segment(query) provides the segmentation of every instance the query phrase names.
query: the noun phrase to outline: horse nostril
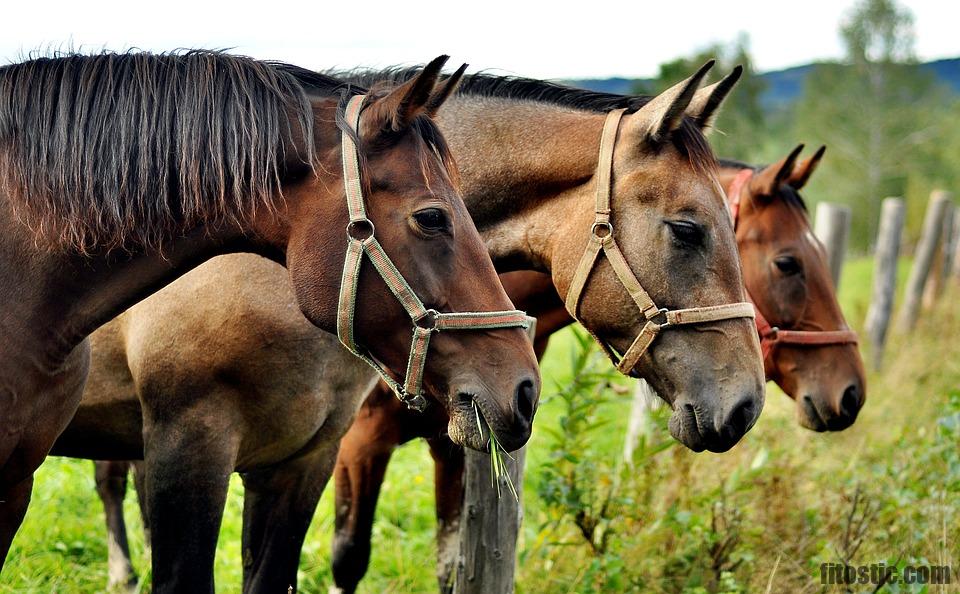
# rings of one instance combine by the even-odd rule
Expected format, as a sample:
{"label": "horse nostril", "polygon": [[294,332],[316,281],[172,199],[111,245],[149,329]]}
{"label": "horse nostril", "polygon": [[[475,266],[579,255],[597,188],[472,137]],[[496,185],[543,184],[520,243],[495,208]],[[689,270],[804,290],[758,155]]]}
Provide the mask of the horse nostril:
{"label": "horse nostril", "polygon": [[537,394],[533,381],[527,379],[520,382],[516,390],[516,408],[518,421],[524,424],[529,425],[532,421],[535,409]]}
{"label": "horse nostril", "polygon": [[748,397],[740,400],[731,410],[727,418],[725,425],[727,429],[726,434],[733,438],[738,438],[744,435],[752,426],[756,419],[754,400]]}
{"label": "horse nostril", "polygon": [[854,384],[850,384],[844,391],[841,401],[841,412],[844,416],[853,417],[858,413],[861,403],[860,395],[858,387]]}

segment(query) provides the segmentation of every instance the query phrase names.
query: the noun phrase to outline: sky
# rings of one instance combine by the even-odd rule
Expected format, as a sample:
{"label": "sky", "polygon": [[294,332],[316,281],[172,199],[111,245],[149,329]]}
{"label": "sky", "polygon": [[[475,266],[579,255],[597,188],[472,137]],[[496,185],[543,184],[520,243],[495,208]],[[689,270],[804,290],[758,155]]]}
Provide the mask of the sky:
{"label": "sky", "polygon": [[[187,48],[225,49],[259,58],[282,60],[311,68],[423,64],[442,52],[451,55],[451,63],[470,62],[471,68],[542,78],[645,77],[655,75],[660,63],[689,54],[714,42],[729,43],[746,31],[758,70],[768,71],[843,55],[837,28],[855,0],[808,0],[791,4],[767,0],[677,1],[538,2],[518,0],[487,0],[435,2],[348,0],[342,2],[260,1],[209,2],[181,0],[145,3],[112,1],[7,0],[0,16],[0,63],[16,62],[33,50],[78,49],[82,51],[141,49],[159,51]],[[921,60],[960,56],[960,3],[950,0],[915,0],[903,2],[915,15],[916,51]]]}

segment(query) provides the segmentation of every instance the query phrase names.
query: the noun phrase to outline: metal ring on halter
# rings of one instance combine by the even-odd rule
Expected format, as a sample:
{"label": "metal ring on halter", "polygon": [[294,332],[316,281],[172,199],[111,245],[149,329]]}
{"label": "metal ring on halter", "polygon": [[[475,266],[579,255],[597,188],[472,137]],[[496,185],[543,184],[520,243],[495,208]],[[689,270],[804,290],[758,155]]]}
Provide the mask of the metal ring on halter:
{"label": "metal ring on halter", "polygon": [[777,341],[778,339],[778,335],[780,330],[779,327],[773,326],[767,335],[767,339],[768,338],[773,341]]}
{"label": "metal ring on halter", "polygon": [[[370,219],[366,218],[359,219],[350,221],[346,226],[346,232],[349,237],[357,241],[365,241],[375,236],[375,225]],[[365,231],[369,231],[369,233],[362,233]]]}
{"label": "metal ring on halter", "polygon": [[[658,312],[649,320],[655,323],[661,328],[667,327],[671,325],[668,315],[668,308],[662,307],[658,309]],[[663,320],[662,323],[656,320],[659,318]]]}
{"label": "metal ring on halter", "polygon": [[414,322],[418,327],[425,330],[436,331],[438,330],[440,316],[439,312],[433,309],[427,309],[424,314]]}
{"label": "metal ring on halter", "polygon": [[[600,239],[613,235],[614,230],[611,222],[595,221],[591,228],[591,233],[596,237]],[[607,232],[606,235],[601,235],[597,232],[599,228],[606,228]]]}

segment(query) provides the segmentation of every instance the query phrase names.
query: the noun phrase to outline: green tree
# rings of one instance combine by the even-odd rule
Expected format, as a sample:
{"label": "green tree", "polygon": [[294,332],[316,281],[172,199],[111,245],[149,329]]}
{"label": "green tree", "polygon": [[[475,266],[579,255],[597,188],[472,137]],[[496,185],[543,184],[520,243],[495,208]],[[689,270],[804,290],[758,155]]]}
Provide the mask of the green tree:
{"label": "green tree", "polygon": [[869,246],[876,234],[880,200],[889,195],[905,195],[912,176],[923,175],[929,180],[931,173],[939,169],[940,154],[932,142],[942,134],[942,120],[947,102],[932,76],[917,68],[914,52],[913,16],[892,0],[862,0],[851,12],[839,28],[846,50],[846,63],[819,64],[808,77],[795,113],[796,135],[809,143],[827,144],[830,148],[822,170],[812,181],[809,194],[850,204],[854,210],[852,245],[861,249]]}

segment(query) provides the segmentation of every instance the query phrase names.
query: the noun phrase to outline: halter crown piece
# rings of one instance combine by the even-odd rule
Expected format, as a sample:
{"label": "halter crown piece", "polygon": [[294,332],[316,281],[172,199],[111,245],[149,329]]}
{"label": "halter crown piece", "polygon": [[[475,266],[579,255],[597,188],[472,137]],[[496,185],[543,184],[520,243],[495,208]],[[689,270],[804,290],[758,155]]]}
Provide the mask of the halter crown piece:
{"label": "halter crown piece", "polygon": [[578,308],[584,288],[601,252],[606,256],[620,282],[646,318],[646,323],[625,353],[620,358],[611,345],[594,335],[620,373],[633,376],[632,370],[663,329],[681,325],[700,324],[729,319],[755,317],[752,303],[745,302],[675,310],[658,307],[637,279],[616,243],[613,224],[610,219],[610,202],[614,147],[620,122],[626,110],[618,109],[607,114],[602,133],[597,174],[595,220],[591,228],[591,235],[568,291],[565,304],[572,317],[578,319]]}
{"label": "halter crown piece", "polygon": [[[350,135],[342,132],[342,158],[347,208],[350,218],[346,229],[347,247],[339,295],[337,330],[339,340],[354,354],[370,365],[394,391],[400,400],[413,410],[422,411],[426,404],[422,391],[422,383],[430,339],[433,333],[445,330],[467,330],[513,328],[529,329],[532,321],[524,312],[516,310],[486,312],[442,313],[425,307],[376,239],[374,224],[366,216],[363,196],[357,147]],[[409,315],[413,323],[413,336],[404,383],[394,380],[383,366],[355,343],[354,324],[360,270],[364,254],[368,257],[385,283]],[[345,118],[352,129],[358,132],[364,95],[351,97],[346,109]]]}
{"label": "halter crown piece", "polygon": [[[755,320],[760,340],[765,369],[769,360],[778,345],[787,344],[797,346],[818,346],[848,344],[858,344],[858,335],[852,330],[813,331],[781,329],[769,323],[757,306],[747,288],[747,296],[754,305],[756,312]],[[732,220],[735,230],[738,224],[741,207],[743,189],[748,185],[754,173],[752,169],[747,168],[740,171],[734,179],[730,187],[728,198]]]}

